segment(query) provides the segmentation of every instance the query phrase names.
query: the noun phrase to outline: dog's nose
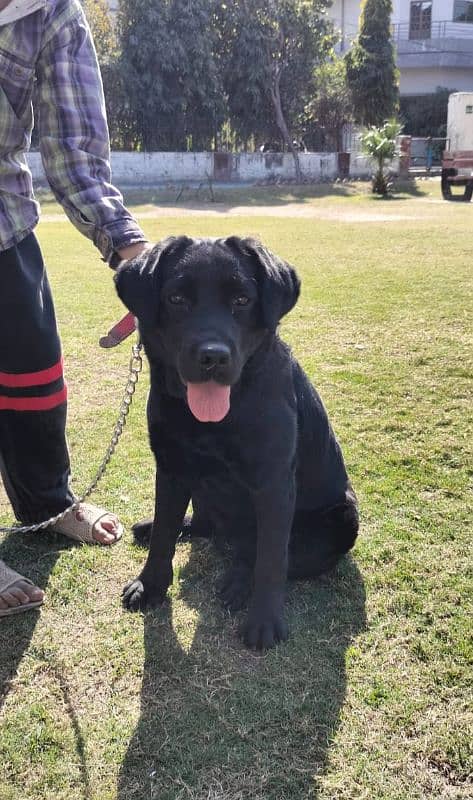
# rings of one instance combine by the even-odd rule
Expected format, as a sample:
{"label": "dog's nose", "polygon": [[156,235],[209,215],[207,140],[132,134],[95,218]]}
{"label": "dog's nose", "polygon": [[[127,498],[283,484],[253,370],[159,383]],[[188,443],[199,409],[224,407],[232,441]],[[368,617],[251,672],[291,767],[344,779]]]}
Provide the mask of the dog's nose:
{"label": "dog's nose", "polygon": [[205,369],[208,370],[218,367],[224,367],[228,365],[230,361],[231,353],[229,347],[224,344],[211,342],[199,346],[197,355],[200,366]]}

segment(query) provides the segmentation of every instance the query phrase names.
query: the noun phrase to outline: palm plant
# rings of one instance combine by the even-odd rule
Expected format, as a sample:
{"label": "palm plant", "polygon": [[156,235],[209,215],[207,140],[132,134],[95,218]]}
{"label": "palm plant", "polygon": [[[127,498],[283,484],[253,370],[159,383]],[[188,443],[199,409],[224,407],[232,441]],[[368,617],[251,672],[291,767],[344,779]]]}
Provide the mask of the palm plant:
{"label": "palm plant", "polygon": [[372,178],[372,189],[373,193],[385,196],[389,193],[391,183],[389,174],[386,165],[391,163],[394,158],[397,154],[397,138],[402,130],[402,126],[395,118],[387,121],[381,126],[373,126],[364,131],[361,135],[361,145],[363,153],[373,160],[376,166],[375,172]]}

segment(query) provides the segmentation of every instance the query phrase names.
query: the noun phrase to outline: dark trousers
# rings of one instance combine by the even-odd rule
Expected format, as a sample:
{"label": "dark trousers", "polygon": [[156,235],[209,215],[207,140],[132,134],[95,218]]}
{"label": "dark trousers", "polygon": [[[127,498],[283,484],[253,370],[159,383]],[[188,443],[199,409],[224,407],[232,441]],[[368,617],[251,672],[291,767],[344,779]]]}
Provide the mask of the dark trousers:
{"label": "dark trousers", "polygon": [[26,524],[44,520],[62,511],[73,499],[69,486],[70,467],[65,432],[67,406],[60,345],[51,293],[40,249],[34,234],[30,234],[18,244],[0,253],[0,469],[4,485],[17,519]]}

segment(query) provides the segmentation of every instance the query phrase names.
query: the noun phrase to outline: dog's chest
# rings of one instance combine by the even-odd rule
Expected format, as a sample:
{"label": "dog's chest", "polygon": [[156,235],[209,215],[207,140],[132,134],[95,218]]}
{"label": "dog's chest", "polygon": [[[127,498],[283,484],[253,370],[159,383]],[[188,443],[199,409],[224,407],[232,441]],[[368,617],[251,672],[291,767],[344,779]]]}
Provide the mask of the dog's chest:
{"label": "dog's chest", "polygon": [[227,429],[223,430],[212,423],[204,424],[186,420],[181,420],[181,424],[167,424],[164,420],[159,424],[150,424],[150,443],[159,468],[195,482],[221,477],[227,479],[232,476],[236,481],[242,471],[238,437]]}

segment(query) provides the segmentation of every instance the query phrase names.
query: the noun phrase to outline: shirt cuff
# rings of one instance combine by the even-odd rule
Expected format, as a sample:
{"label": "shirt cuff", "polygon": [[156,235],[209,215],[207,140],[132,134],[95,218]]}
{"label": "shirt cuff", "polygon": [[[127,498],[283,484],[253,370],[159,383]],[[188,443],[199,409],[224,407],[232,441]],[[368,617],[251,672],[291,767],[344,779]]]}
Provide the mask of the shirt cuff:
{"label": "shirt cuff", "polygon": [[132,220],[126,220],[110,224],[96,231],[93,238],[94,243],[103,256],[103,260],[110,264],[112,257],[117,251],[138,243],[146,243],[148,239],[138,225]]}

